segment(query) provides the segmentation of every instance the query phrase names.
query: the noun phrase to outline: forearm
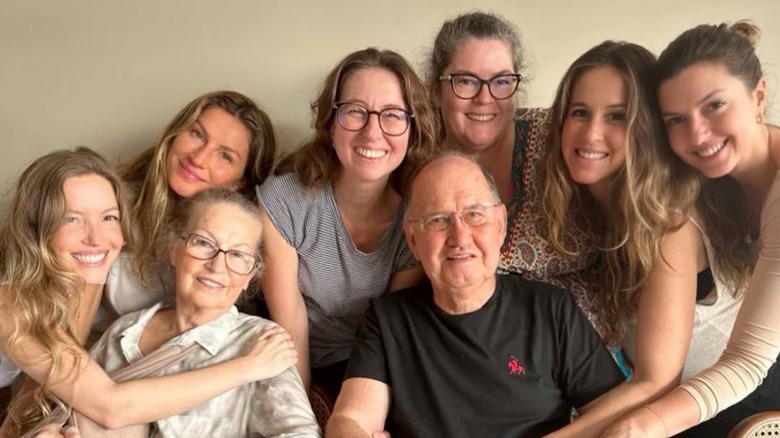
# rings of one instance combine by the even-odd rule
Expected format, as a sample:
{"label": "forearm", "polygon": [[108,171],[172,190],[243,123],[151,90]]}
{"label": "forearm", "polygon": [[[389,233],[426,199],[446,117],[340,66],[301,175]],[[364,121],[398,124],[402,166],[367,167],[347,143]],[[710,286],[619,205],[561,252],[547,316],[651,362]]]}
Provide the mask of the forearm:
{"label": "forearm", "polygon": [[634,380],[619,385],[589,404],[583,415],[567,426],[549,435],[550,438],[578,437],[598,437],[608,427],[619,418],[628,413],[649,403],[671,389],[674,383],[666,385],[657,382]]}
{"label": "forearm", "polygon": [[361,428],[357,421],[349,417],[342,415],[335,415],[330,417],[326,429],[325,438],[370,438],[370,433]]}
{"label": "forearm", "polygon": [[[119,428],[127,425],[152,422],[183,412],[238,386],[251,382],[253,377],[245,371],[248,367],[241,363],[245,356],[216,365],[184,373],[155,378],[138,380],[94,387],[90,381],[83,381],[80,387],[74,393],[64,388],[51,388],[56,392],[62,392],[61,397],[70,403],[72,407],[98,423],[110,428]],[[98,366],[92,362],[89,366]]]}

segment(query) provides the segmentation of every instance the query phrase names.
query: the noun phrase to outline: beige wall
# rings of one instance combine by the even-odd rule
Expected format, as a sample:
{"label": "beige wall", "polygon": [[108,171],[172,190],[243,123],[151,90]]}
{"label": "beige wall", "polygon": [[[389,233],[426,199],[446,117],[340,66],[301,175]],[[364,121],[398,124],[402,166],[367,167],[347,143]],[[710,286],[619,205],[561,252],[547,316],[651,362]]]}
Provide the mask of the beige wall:
{"label": "beige wall", "polygon": [[205,0],[143,0],[121,1],[99,0],[0,0],[0,189],[4,189],[32,159],[51,150],[82,144],[92,146],[112,159],[129,156],[153,141],[167,122],[187,101],[206,91],[225,88],[235,89],[255,98],[273,119],[282,149],[291,149],[308,135],[310,119],[308,106],[326,72],[346,53],[371,45],[394,49],[409,58],[420,70],[440,22],[476,6],[501,14],[518,25],[525,40],[529,66],[524,105],[548,106],[561,75],[574,58],[590,47],[606,39],[622,39],[642,44],[656,53],[682,31],[694,25],[749,18],[755,20],[765,33],[758,49],[774,91],[780,57],[780,0],[622,0],[470,0],[323,1]]}

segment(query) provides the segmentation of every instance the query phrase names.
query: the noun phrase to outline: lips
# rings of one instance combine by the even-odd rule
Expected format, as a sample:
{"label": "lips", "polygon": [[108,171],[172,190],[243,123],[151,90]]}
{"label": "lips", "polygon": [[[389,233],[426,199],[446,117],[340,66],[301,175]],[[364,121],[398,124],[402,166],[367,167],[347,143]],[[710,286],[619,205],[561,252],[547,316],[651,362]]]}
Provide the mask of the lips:
{"label": "lips", "polygon": [[709,147],[702,151],[695,152],[695,154],[703,158],[707,158],[712,156],[721,150],[728,143],[728,139],[724,140],[724,141]]}
{"label": "lips", "polygon": [[70,253],[74,260],[76,260],[79,265],[86,267],[95,267],[100,266],[104,263],[108,256],[109,251],[103,251],[97,252],[91,251],[93,252],[82,252]]}
{"label": "lips", "polygon": [[604,152],[587,151],[580,149],[576,149],[575,152],[578,157],[588,160],[597,160],[602,159],[608,156],[608,153]]}
{"label": "lips", "polygon": [[372,159],[376,159],[381,158],[387,155],[389,151],[383,150],[374,149],[358,147],[354,149],[356,154],[362,157]]}
{"label": "lips", "polygon": [[189,166],[182,161],[179,161],[179,166],[180,174],[186,178],[192,180],[202,182],[205,180],[198,175],[197,171],[193,168]]}
{"label": "lips", "polygon": [[488,122],[493,120],[498,116],[495,114],[486,114],[470,113],[466,113],[465,116],[470,120],[478,122]]}
{"label": "lips", "polygon": [[209,288],[214,289],[221,289],[225,287],[223,284],[209,278],[205,277],[197,277],[197,281]]}
{"label": "lips", "polygon": [[467,253],[455,253],[457,254],[452,254],[445,257],[447,261],[462,261],[470,259],[475,257],[474,255]]}

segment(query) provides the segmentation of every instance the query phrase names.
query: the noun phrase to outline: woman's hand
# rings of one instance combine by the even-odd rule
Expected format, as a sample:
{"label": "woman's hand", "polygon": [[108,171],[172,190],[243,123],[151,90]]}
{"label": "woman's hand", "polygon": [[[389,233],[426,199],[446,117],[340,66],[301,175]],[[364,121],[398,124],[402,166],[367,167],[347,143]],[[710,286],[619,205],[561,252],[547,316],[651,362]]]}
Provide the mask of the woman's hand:
{"label": "woman's hand", "polygon": [[667,438],[666,428],[659,418],[649,407],[645,406],[634,411],[616,422],[605,431],[600,438]]}
{"label": "woman's hand", "polygon": [[253,378],[253,381],[267,379],[276,376],[297,363],[297,352],[289,334],[278,326],[274,326],[261,333],[255,341],[248,349],[245,354],[245,358],[248,359],[249,367],[248,371]]}
{"label": "woman's hand", "polygon": [[79,431],[76,427],[72,426],[68,426],[62,427],[57,424],[52,424],[47,426],[36,435],[35,438],[81,438]]}

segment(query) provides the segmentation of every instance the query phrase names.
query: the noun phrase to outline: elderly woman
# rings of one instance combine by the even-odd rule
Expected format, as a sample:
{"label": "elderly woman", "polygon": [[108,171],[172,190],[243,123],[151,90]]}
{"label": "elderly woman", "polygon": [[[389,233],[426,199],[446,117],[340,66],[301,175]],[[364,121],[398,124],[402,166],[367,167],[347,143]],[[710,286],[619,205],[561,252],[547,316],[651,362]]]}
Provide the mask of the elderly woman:
{"label": "elderly woman", "polygon": [[[240,194],[228,189],[211,189],[198,194],[172,218],[171,227],[170,261],[175,270],[175,299],[172,307],[160,303],[146,310],[126,315],[115,322],[92,349],[92,355],[110,373],[125,367],[162,348],[174,345],[185,347],[197,343],[196,348],[182,359],[160,371],[158,375],[170,375],[224,361],[240,354],[260,332],[275,326],[272,322],[256,317],[238,313],[234,304],[260,270],[261,260],[259,256],[261,229],[258,209]],[[238,387],[186,412],[156,422],[153,437],[188,436],[240,437],[247,436],[298,436],[317,437],[320,433],[301,380],[288,358],[295,355],[295,350],[288,338],[282,343],[272,343],[266,348],[279,350],[270,356],[266,367],[269,374],[275,377]],[[275,336],[282,331],[276,326],[267,336]]]}

